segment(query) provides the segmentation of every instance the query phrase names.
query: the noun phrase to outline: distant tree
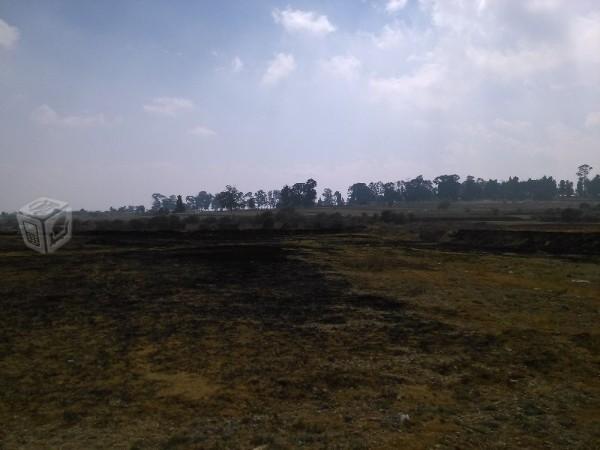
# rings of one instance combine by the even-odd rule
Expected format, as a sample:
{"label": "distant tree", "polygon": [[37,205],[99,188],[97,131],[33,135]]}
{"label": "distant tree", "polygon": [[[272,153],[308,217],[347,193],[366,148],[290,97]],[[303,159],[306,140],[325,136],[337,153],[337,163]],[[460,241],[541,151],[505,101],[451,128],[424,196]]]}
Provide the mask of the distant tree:
{"label": "distant tree", "polygon": [[221,211],[225,208],[224,207],[221,203],[218,194],[217,194],[213,196],[211,200],[211,208],[216,211]]}
{"label": "distant tree", "polygon": [[210,208],[213,200],[213,195],[204,191],[200,191],[196,197],[196,204],[198,208],[198,209],[207,210]]}
{"label": "distant tree", "polygon": [[252,192],[247,192],[244,196],[244,206],[249,209],[255,209],[256,207],[256,201]]}
{"label": "distant tree", "polygon": [[574,196],[574,190],[573,186],[574,186],[573,182],[568,180],[561,180],[558,185],[558,194],[560,197],[569,198]]}
{"label": "distant tree", "polygon": [[235,209],[239,209],[243,203],[243,198],[244,194],[235,187],[227,185],[224,191],[220,192],[214,196],[220,209],[226,209],[230,211]]}
{"label": "distant tree", "polygon": [[169,212],[173,212],[175,210],[177,203],[177,196],[175,195],[170,195],[169,197],[165,197],[162,201],[162,207],[165,211]]}
{"label": "distant tree", "polygon": [[462,184],[461,189],[461,193],[460,195],[462,199],[468,201],[477,200],[482,197],[483,189],[483,179],[478,179],[476,180],[474,176],[469,175],[466,179]]}
{"label": "distant tree", "polygon": [[433,180],[437,187],[437,193],[438,197],[442,200],[454,201],[458,200],[460,194],[461,188],[461,184],[458,182],[461,176],[454,174],[452,175],[440,175]]}
{"label": "distant tree", "polygon": [[378,202],[379,201],[383,201],[384,193],[384,183],[380,181],[376,182],[371,182],[368,186],[371,191],[372,192],[374,201]]}
{"label": "distant tree", "polygon": [[593,168],[587,164],[583,164],[578,167],[576,174],[578,178],[577,188],[577,192],[578,196],[583,197],[587,196],[587,189],[589,181],[589,175]]}
{"label": "distant tree", "polygon": [[372,189],[368,188],[370,187],[364,183],[356,183],[349,187],[348,192],[348,204],[356,205],[367,204],[375,201],[375,195]]}
{"label": "distant tree", "polygon": [[157,213],[161,210],[163,201],[166,197],[163,195],[159,193],[155,193],[153,194],[152,195],[153,201],[151,209],[152,212]]}
{"label": "distant tree", "polygon": [[334,198],[335,206],[339,207],[344,206],[345,203],[343,198],[340,192],[338,191],[337,190],[334,194]]}
{"label": "distant tree", "polygon": [[285,185],[281,190],[279,202],[277,203],[277,207],[284,208],[290,208],[294,206],[298,203],[298,200],[294,198],[294,193],[293,189],[289,186]]}
{"label": "distant tree", "polygon": [[587,191],[588,195],[593,198],[598,199],[600,198],[600,175],[596,175],[595,177],[588,182]]}
{"label": "distant tree", "polygon": [[268,206],[268,200],[267,193],[263,190],[262,189],[257,191],[254,195],[255,200],[258,208],[261,209],[267,206]]}
{"label": "distant tree", "polygon": [[186,208],[189,210],[195,210],[199,209],[197,203],[197,198],[194,196],[189,195],[187,196],[186,197]]}
{"label": "distant tree", "polygon": [[305,182],[302,187],[303,191],[303,207],[309,207],[314,206],[317,198],[317,190],[316,192],[317,183],[314,179],[310,178]]}
{"label": "distant tree", "polygon": [[521,184],[518,177],[509,177],[509,181],[503,181],[501,185],[502,189],[503,198],[510,200],[518,200],[524,198],[523,192],[521,188]]}
{"label": "distant tree", "polygon": [[279,201],[277,205],[279,207],[286,208],[307,207],[311,207],[315,205],[317,194],[316,189],[317,183],[314,179],[310,179],[303,183],[297,183],[290,187],[287,185],[282,188]]}
{"label": "distant tree", "polygon": [[268,205],[271,209],[276,208],[279,204],[281,200],[281,191],[279,190],[272,190],[267,192],[267,201]]}
{"label": "distant tree", "polygon": [[432,181],[424,179],[422,175],[415,178],[404,183],[404,195],[407,201],[424,201],[433,199],[434,195],[433,189],[433,185]]}
{"label": "distant tree", "polygon": [[178,213],[182,213],[185,212],[186,209],[181,195],[177,195],[175,208],[174,211],[174,212]]}
{"label": "distant tree", "polygon": [[529,179],[527,183],[527,190],[530,198],[537,200],[550,200],[555,198],[557,194],[557,184],[553,177],[544,176],[540,179]]}
{"label": "distant tree", "polygon": [[483,197],[489,199],[495,200],[500,199],[502,195],[501,186],[497,179],[489,179],[484,183],[483,188]]}
{"label": "distant tree", "polygon": [[329,207],[334,206],[335,202],[332,190],[329,188],[324,188],[322,196],[322,206]]}
{"label": "distant tree", "polygon": [[383,184],[382,189],[383,194],[382,195],[383,200],[386,204],[391,206],[392,204],[401,200],[401,193],[396,187],[396,183],[390,182],[386,182],[388,183]]}

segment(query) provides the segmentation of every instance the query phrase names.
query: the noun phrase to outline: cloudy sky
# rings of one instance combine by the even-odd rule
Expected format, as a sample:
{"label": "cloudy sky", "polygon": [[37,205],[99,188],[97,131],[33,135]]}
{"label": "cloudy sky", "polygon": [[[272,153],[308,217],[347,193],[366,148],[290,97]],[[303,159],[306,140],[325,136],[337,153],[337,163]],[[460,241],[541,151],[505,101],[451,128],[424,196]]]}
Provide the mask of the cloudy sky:
{"label": "cloudy sky", "polygon": [[600,2],[596,0],[259,0],[184,1],[0,0],[0,210],[12,210],[41,195],[69,201],[73,207],[94,209],[127,204],[149,204],[152,192],[191,194],[203,189],[215,191],[233,183],[243,190],[271,189],[313,177],[323,186],[344,191],[353,181],[395,181],[421,174],[431,177],[444,173],[499,178],[551,175],[573,179],[577,164],[588,163],[600,169]]}

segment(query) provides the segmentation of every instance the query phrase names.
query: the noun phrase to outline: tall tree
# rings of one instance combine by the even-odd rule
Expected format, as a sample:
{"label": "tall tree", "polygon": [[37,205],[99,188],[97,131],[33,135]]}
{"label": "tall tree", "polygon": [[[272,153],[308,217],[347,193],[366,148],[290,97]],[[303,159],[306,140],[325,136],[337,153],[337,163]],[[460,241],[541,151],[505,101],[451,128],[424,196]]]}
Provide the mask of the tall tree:
{"label": "tall tree", "polygon": [[156,213],[160,211],[162,207],[162,203],[163,201],[166,197],[163,195],[159,193],[153,193],[152,196],[153,200],[151,209],[153,213]]}
{"label": "tall tree", "polygon": [[578,167],[576,174],[578,178],[577,189],[577,194],[582,197],[585,197],[587,194],[587,186],[589,182],[589,175],[593,168],[587,164],[583,164]]}
{"label": "tall tree", "polygon": [[382,198],[385,203],[391,206],[392,204],[401,200],[401,192],[396,189],[396,184],[392,182],[388,182],[382,185],[382,189],[383,193]]}
{"label": "tall tree", "polygon": [[247,192],[244,196],[244,206],[249,209],[255,209],[256,207],[256,201],[252,192]]}
{"label": "tall tree", "polygon": [[257,191],[254,195],[257,207],[261,209],[268,205],[268,200],[267,193],[263,190],[262,189]]}
{"label": "tall tree", "polygon": [[244,194],[235,187],[230,185],[227,185],[224,191],[220,192],[215,195],[215,199],[220,207],[226,209],[230,211],[235,209],[239,209],[243,203],[243,198]]}
{"label": "tall tree", "polygon": [[186,197],[186,208],[189,210],[195,210],[199,209],[197,203],[197,199],[195,196],[189,195],[187,196]]}
{"label": "tall tree", "polygon": [[279,190],[272,190],[267,192],[268,206],[272,209],[278,207],[279,204],[281,200],[281,191]]}
{"label": "tall tree", "polygon": [[558,189],[558,194],[560,197],[567,198],[573,197],[574,193],[573,182],[568,180],[562,180],[559,182]]}
{"label": "tall tree", "polygon": [[455,174],[451,175],[440,175],[433,180],[437,187],[437,193],[438,197],[442,200],[454,201],[458,200],[460,193],[461,188],[461,184],[458,182],[461,176]]}
{"label": "tall tree", "polygon": [[368,185],[364,183],[356,183],[349,187],[347,196],[348,200],[348,204],[356,205],[357,204],[361,205],[370,203],[375,201],[375,195]]}
{"label": "tall tree", "polygon": [[495,200],[500,199],[502,194],[501,190],[501,186],[497,179],[489,179],[484,183],[483,190],[483,197],[489,199]]}
{"label": "tall tree", "polygon": [[433,199],[434,195],[433,190],[433,185],[432,181],[424,179],[422,175],[415,178],[404,183],[404,195],[407,201],[424,201]]}
{"label": "tall tree", "polygon": [[281,190],[279,204],[278,202],[278,207],[288,208],[301,207],[314,207],[317,196],[316,188],[317,183],[314,179],[310,179],[303,183],[297,183],[290,187],[287,185]]}
{"label": "tall tree", "polygon": [[332,190],[329,188],[324,188],[322,196],[322,204],[323,206],[328,207],[334,206],[334,199]]}
{"label": "tall tree", "polygon": [[483,189],[482,184],[483,180],[479,179],[476,180],[474,176],[469,175],[466,179],[462,184],[461,191],[461,197],[463,200],[470,201],[480,199],[482,195]]}
{"label": "tall tree", "polygon": [[196,197],[196,203],[199,209],[206,210],[208,210],[211,206],[213,199],[213,195],[204,191],[200,191]]}
{"label": "tall tree", "polygon": [[177,195],[175,209],[174,207],[174,212],[178,213],[182,213],[185,212],[185,206],[181,195]]}
{"label": "tall tree", "polygon": [[600,175],[596,175],[595,177],[588,182],[587,191],[588,195],[593,198],[596,199],[600,199]]}

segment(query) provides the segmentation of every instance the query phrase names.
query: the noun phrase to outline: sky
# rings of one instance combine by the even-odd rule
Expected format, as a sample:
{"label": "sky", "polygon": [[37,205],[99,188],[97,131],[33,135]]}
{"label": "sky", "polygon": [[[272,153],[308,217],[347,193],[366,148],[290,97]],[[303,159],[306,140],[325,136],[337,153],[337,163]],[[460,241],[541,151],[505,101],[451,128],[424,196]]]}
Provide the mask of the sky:
{"label": "sky", "polygon": [[244,191],[270,190],[314,177],[321,188],[345,191],[354,182],[407,180],[420,174],[430,178],[451,173],[488,178],[555,176],[574,180],[577,166],[586,163],[600,169],[600,2],[596,0],[207,0],[201,1],[71,0],[0,0],[0,210],[13,211],[41,195],[66,201],[74,208],[94,209],[151,203],[151,193],[190,195],[202,190],[217,192],[229,183]]}

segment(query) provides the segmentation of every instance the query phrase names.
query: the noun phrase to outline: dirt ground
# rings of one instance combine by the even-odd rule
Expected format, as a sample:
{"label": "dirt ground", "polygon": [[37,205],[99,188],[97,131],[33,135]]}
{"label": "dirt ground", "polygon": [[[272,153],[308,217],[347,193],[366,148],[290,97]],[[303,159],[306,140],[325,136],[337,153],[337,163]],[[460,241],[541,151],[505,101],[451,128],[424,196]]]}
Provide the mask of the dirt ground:
{"label": "dirt ground", "polygon": [[305,448],[326,449],[597,449],[600,436],[600,262],[597,256],[560,256],[537,252],[506,252],[422,242],[400,227],[356,233],[239,233],[198,235],[173,233],[108,233],[80,235],[54,255],[42,256],[25,249],[17,235],[0,235],[0,449],[255,449]]}

